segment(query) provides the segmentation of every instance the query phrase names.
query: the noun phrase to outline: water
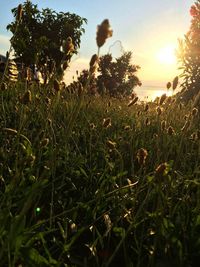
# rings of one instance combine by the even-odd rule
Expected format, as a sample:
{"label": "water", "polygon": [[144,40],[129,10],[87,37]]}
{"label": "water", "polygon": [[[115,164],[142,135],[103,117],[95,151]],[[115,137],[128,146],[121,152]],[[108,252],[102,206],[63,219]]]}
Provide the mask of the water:
{"label": "water", "polygon": [[158,85],[153,83],[149,85],[143,85],[140,87],[136,87],[134,90],[140,99],[140,100],[153,101],[156,97],[160,97],[162,94],[166,94],[167,96],[171,96],[173,94],[172,90],[167,90],[166,86],[164,85]]}

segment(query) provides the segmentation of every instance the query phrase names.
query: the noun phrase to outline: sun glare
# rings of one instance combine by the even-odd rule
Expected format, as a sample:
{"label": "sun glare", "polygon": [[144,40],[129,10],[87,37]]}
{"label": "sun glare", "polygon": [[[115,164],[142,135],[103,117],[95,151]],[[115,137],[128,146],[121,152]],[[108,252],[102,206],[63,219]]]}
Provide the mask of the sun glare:
{"label": "sun glare", "polygon": [[176,60],[175,51],[176,47],[172,44],[170,44],[166,46],[161,48],[160,49],[157,54],[156,57],[159,62],[163,64],[171,65],[176,64]]}

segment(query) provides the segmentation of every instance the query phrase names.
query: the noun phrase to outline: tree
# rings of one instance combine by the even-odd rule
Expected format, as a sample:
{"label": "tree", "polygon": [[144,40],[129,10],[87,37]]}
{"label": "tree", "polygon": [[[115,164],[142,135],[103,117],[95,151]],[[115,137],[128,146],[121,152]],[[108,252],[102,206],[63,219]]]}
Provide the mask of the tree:
{"label": "tree", "polygon": [[[83,23],[87,23],[87,20],[75,14],[67,13],[62,12],[58,13],[48,8],[44,9],[41,11],[36,7],[38,6],[33,4],[29,1],[27,1],[22,5],[23,9],[22,17],[20,21],[16,20],[8,25],[7,29],[13,33],[13,37],[11,39],[11,43],[14,49],[16,58],[26,66],[35,65],[35,64],[40,68],[46,66],[49,72],[53,73],[55,70],[61,72],[61,64],[71,59],[72,55],[77,53],[77,50],[80,46],[80,40],[81,36],[84,32]],[[18,15],[18,8],[15,8],[11,11],[16,19]]]}
{"label": "tree", "polygon": [[101,93],[104,88],[109,94],[113,96],[122,95],[127,95],[131,93],[134,87],[138,85],[139,85],[140,87],[141,83],[139,79],[136,75],[136,72],[139,70],[140,66],[131,64],[132,54],[132,52],[125,52],[119,57],[114,60],[113,59],[111,54],[109,54],[102,56],[99,60],[99,65],[98,72],[99,70],[99,75],[97,78],[97,84],[99,92]]}
{"label": "tree", "polygon": [[200,80],[200,0],[198,0],[191,6],[190,13],[192,17],[190,28],[188,32],[185,35],[184,39],[179,41],[179,47],[178,56],[181,66],[182,71],[183,83],[181,84],[182,90],[181,95],[184,101],[188,101],[195,98],[200,92],[200,86],[199,88]]}

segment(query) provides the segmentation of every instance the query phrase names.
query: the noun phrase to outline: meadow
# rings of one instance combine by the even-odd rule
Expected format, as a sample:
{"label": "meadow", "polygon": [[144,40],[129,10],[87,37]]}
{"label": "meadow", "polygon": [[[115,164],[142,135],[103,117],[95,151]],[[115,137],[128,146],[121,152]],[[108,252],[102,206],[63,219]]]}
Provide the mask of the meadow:
{"label": "meadow", "polygon": [[30,84],[20,81],[14,84],[8,83],[3,85],[0,92],[1,103],[0,108],[0,255],[0,266],[18,267],[55,266],[171,266],[195,266],[200,259],[200,181],[200,134],[198,109],[192,107],[192,102],[187,104],[181,103],[174,97],[161,98],[156,101],[147,103],[128,98],[111,98],[107,96],[90,96],[82,90],[73,93],[52,83],[45,86],[34,83]]}

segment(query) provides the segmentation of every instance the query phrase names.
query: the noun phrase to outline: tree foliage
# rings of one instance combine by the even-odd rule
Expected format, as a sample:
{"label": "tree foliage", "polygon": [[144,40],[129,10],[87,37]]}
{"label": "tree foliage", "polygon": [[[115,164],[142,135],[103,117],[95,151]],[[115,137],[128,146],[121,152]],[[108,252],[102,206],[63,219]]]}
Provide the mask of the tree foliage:
{"label": "tree foliage", "polygon": [[184,100],[187,101],[196,97],[200,92],[200,86],[199,88],[200,80],[200,0],[197,0],[191,8],[190,13],[192,17],[190,28],[189,30],[185,35],[184,39],[179,41],[179,49],[178,56],[180,61],[182,72],[183,81],[182,85],[182,92],[181,94]]}
{"label": "tree foliage", "polygon": [[[58,13],[48,8],[39,10],[37,6],[33,4],[29,1],[25,1],[23,5],[22,19],[19,21],[16,19],[6,27],[14,34],[11,41],[16,57],[27,66],[34,64],[38,66],[43,66],[45,63],[52,72],[52,65],[56,67],[53,69],[59,69],[61,64],[65,60],[70,61],[72,55],[77,53],[77,50],[80,46],[80,40],[81,36],[84,32],[83,24],[87,22],[87,20],[75,14],[60,12]],[[70,36],[74,46],[74,49],[65,54],[61,49],[63,42]],[[17,8],[13,8],[12,12],[15,18],[17,18]]]}
{"label": "tree foliage", "polygon": [[107,93],[108,93],[113,96],[120,95],[125,95],[130,94],[134,87],[138,85],[142,85],[139,79],[136,75],[136,74],[140,67],[137,65],[133,65],[131,62],[132,56],[132,52],[125,52],[119,57],[114,60],[111,54],[107,54],[101,57],[99,61],[99,65],[98,72],[99,70],[99,75],[97,78],[97,83],[98,89],[100,93],[105,89]]}

